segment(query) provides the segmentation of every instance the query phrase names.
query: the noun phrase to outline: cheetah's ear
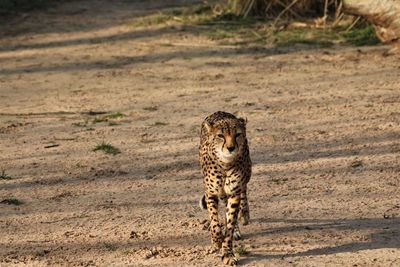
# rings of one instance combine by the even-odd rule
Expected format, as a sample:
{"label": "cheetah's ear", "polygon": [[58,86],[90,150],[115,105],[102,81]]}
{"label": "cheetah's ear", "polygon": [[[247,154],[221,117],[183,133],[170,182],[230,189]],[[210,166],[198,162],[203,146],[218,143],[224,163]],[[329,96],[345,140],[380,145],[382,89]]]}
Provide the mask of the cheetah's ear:
{"label": "cheetah's ear", "polygon": [[241,124],[242,122],[245,127],[247,123],[247,118],[239,118],[239,119],[241,122]]}
{"label": "cheetah's ear", "polygon": [[213,128],[213,125],[211,124],[207,121],[205,121],[204,125],[206,128],[208,133],[210,133]]}

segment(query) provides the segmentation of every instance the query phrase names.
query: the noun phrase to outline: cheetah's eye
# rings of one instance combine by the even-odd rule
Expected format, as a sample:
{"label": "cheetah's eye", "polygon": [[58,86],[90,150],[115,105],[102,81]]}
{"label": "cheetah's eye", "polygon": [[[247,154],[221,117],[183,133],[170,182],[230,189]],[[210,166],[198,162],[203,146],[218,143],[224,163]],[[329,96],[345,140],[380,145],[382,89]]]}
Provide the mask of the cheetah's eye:
{"label": "cheetah's eye", "polygon": [[224,136],[225,135],[221,134],[216,135],[220,138],[224,138]]}

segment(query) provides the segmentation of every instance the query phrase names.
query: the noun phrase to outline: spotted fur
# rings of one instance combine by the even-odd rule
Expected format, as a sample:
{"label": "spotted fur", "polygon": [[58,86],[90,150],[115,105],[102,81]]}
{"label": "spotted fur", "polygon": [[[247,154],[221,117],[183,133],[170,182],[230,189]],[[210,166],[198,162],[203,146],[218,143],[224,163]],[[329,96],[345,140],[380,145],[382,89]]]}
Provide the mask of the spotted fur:
{"label": "spotted fur", "polygon": [[[251,174],[251,162],[246,134],[246,121],[229,113],[218,111],[207,117],[202,124],[200,140],[199,155],[201,165],[204,178],[204,196],[200,201],[200,205],[208,210],[210,221],[210,229],[213,248],[216,250],[222,249],[222,261],[227,265],[237,265],[237,260],[233,252],[232,247],[233,239],[240,239],[241,235],[239,230],[238,217],[244,225],[249,223],[249,210],[247,198],[247,183],[249,182]],[[218,200],[222,200],[226,208],[225,225],[220,223],[218,217]]]}

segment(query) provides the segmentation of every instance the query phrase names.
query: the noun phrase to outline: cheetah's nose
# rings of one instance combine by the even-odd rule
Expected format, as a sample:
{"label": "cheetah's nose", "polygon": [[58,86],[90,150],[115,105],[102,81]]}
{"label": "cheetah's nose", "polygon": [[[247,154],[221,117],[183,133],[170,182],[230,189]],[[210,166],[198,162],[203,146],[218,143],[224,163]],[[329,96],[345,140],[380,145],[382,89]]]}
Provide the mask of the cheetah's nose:
{"label": "cheetah's nose", "polygon": [[231,147],[227,147],[227,148],[230,153],[234,151],[235,150],[235,146],[229,146]]}

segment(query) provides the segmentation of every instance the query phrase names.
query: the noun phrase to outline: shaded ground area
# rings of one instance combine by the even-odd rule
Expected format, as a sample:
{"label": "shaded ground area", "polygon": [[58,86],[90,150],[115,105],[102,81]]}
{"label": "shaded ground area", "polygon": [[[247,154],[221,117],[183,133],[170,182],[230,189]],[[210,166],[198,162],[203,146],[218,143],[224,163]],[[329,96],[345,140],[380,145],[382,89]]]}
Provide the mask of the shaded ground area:
{"label": "shaded ground area", "polygon": [[[15,18],[0,26],[0,171],[4,170],[0,180],[0,201],[14,199],[24,201],[22,205],[0,204],[0,265],[125,266],[221,266],[219,257],[208,253],[210,238],[203,225],[207,215],[196,206],[202,191],[202,181],[197,159],[199,126],[204,117],[217,110],[226,110],[247,118],[254,174],[249,185],[252,224],[243,228],[244,240],[237,242],[248,254],[242,255],[240,263],[249,266],[400,266],[400,202],[399,198],[400,144],[400,67],[399,58],[385,56],[386,47],[346,47],[318,48],[300,45],[286,48],[222,45],[194,31],[174,26],[130,27],[129,20],[157,12],[163,8],[193,4],[197,1],[92,1],[67,2],[44,12],[36,12]],[[120,149],[121,153],[112,155],[92,150],[103,141]]]}

